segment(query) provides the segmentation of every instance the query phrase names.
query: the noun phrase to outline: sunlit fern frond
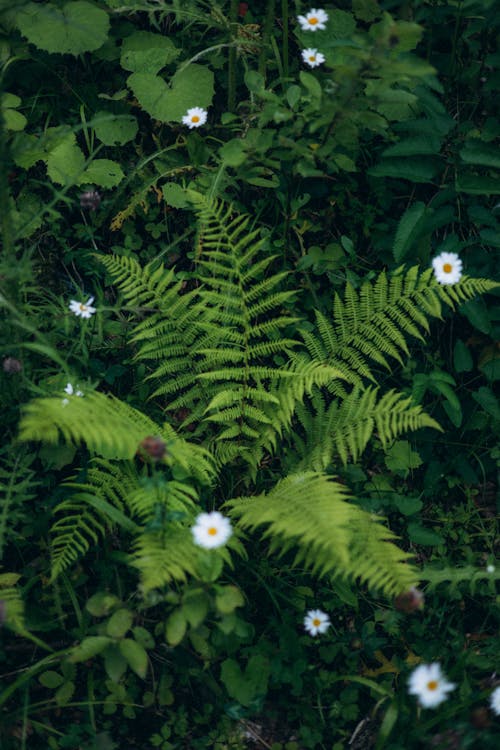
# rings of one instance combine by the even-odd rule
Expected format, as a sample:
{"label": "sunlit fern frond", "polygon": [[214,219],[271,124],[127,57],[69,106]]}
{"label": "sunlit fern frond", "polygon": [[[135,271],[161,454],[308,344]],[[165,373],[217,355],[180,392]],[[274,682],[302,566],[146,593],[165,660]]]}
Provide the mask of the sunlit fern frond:
{"label": "sunlit fern frond", "polygon": [[253,531],[260,529],[263,537],[270,538],[270,551],[281,556],[296,549],[295,564],[306,567],[319,576],[329,575],[358,580],[390,596],[406,591],[419,580],[417,572],[408,562],[409,556],[394,544],[395,536],[382,522],[380,518],[372,516],[350,502],[347,488],[325,475],[313,472],[304,472],[288,476],[267,493],[256,497],[245,497],[229,500],[226,504],[230,514],[241,528]]}
{"label": "sunlit fern frond", "polygon": [[179,527],[171,528],[167,531],[147,531],[138,536],[134,543],[130,559],[131,565],[139,571],[141,579],[141,590],[145,593],[155,588],[161,589],[173,581],[186,581],[188,577],[196,575],[197,569],[197,560],[199,551],[194,545],[189,529]]}
{"label": "sunlit fern frond", "polygon": [[137,451],[140,443],[146,436],[157,434],[158,427],[154,421],[128,404],[110,395],[106,395],[99,392],[90,392],[81,397],[73,395],[66,398],[54,397],[37,399],[31,402],[25,407],[21,421],[19,437],[21,441],[32,440],[55,444],[61,441],[76,445],[84,444],[90,452],[99,454],[107,457],[129,459],[133,457]]}
{"label": "sunlit fern frond", "polygon": [[417,265],[409,270],[399,269],[389,277],[383,271],[373,283],[366,281],[358,291],[348,282],[343,299],[335,293],[331,320],[320,312],[316,313],[317,333],[306,332],[302,334],[309,355],[317,361],[325,361],[351,373],[352,378],[375,380],[373,365],[389,368],[391,358],[401,362],[403,355],[408,355],[407,338],[414,337],[422,339],[429,329],[428,318],[441,317],[443,304],[453,308],[457,305],[471,299],[478,294],[490,291],[499,285],[486,279],[464,277],[455,285],[442,285],[437,282],[431,269],[421,270]]}

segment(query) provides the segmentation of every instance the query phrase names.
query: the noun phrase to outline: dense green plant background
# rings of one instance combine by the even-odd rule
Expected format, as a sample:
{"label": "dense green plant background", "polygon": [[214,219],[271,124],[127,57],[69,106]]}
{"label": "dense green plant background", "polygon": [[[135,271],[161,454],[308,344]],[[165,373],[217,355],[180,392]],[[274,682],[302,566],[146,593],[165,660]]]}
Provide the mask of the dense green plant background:
{"label": "dense green plant background", "polygon": [[[344,0],[324,6],[330,18],[325,31],[301,31],[295,16],[309,10],[307,3],[270,0],[251,2],[81,0],[44,2],[0,1],[0,189],[2,252],[0,259],[0,414],[0,750],[270,748],[276,750],[393,748],[496,748],[500,737],[500,718],[487,708],[492,689],[499,684],[498,512],[500,508],[500,300],[498,267],[500,196],[500,17],[496,0]],[[406,689],[413,666],[438,660],[457,688],[439,709],[421,711]],[[189,529],[199,511],[216,508],[231,517],[235,532],[227,547],[209,553],[193,545]],[[466,273],[458,285],[442,287],[433,278],[430,261],[442,251],[459,253]],[[313,607],[329,613],[333,627],[315,640],[304,632],[303,617]],[[94,296],[97,313],[87,321],[73,316],[67,305]],[[209,110],[205,126],[188,130],[181,118],[192,105]],[[310,70],[302,61],[301,49],[317,45],[326,64]],[[415,609],[406,593],[415,584],[425,592],[425,608]],[[63,400],[68,381],[85,394]]]}

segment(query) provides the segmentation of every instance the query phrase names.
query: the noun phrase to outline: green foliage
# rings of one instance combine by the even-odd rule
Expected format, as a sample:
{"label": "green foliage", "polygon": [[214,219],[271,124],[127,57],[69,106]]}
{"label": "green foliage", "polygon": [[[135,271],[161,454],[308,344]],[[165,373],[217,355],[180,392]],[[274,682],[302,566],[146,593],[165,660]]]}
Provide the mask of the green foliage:
{"label": "green foliage", "polygon": [[[305,3],[120,0],[4,2],[0,4],[0,234],[0,409],[5,433],[0,466],[0,544],[5,572],[0,573],[1,750],[134,747],[245,748],[250,742],[283,750],[330,748],[498,747],[498,723],[489,707],[498,659],[498,436],[499,322],[496,251],[499,246],[498,187],[499,18],[494,0],[445,3],[351,0],[328,6],[326,30],[302,31],[295,15],[309,11]],[[457,688],[445,705],[422,712],[404,687],[414,666],[437,661]],[[209,551],[195,545],[190,528],[201,511],[229,512],[233,531],[227,545]],[[439,286],[428,267],[439,252],[459,253],[465,273],[457,285]],[[329,614],[331,626],[314,638],[303,628],[304,614],[317,607]],[[74,317],[67,303],[93,295],[98,312],[87,322]],[[190,130],[181,120],[192,105],[209,109],[205,126]],[[314,45],[326,62],[311,69],[300,53]],[[83,398],[62,392],[67,380],[81,387]],[[410,585],[424,581],[425,607]],[[31,644],[52,654],[39,660]],[[395,606],[374,596],[396,596]]]}
{"label": "green foliage", "polygon": [[16,13],[16,24],[23,35],[35,46],[52,53],[69,53],[75,55],[98,49],[106,41],[109,28],[109,20],[107,12],[84,0],[78,0],[74,2],[69,2],[60,7],[52,3],[37,4],[30,2],[24,3]]}
{"label": "green foliage", "polygon": [[320,575],[333,575],[357,579],[384,591],[389,595],[404,591],[415,584],[415,571],[407,562],[409,556],[396,547],[392,542],[394,535],[378,521],[351,503],[344,487],[327,476],[311,472],[291,475],[283,480],[270,492],[254,498],[244,497],[228,501],[228,506],[243,528],[254,529],[265,524],[264,538],[270,537],[270,551],[284,556],[291,548],[299,547],[293,564],[304,565]]}

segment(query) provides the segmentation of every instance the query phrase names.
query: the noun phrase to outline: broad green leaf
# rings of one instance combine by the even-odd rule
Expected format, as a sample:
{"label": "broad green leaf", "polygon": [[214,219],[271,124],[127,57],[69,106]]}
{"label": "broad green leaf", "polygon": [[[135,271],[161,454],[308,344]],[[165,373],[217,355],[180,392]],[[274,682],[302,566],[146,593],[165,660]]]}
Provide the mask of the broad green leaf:
{"label": "broad green leaf", "polygon": [[72,681],[68,681],[60,686],[54,695],[57,706],[65,706],[72,697],[75,691],[75,683]]}
{"label": "broad green leaf", "polygon": [[460,156],[463,161],[470,164],[475,164],[490,167],[500,168],[500,150],[498,146],[485,143],[479,140],[471,140],[466,142],[465,146],[460,150]]}
{"label": "broad green leaf", "polygon": [[178,57],[179,51],[175,46],[170,38],[163,35],[145,31],[137,31],[124,39],[121,51],[120,65],[125,69],[132,72],[154,74]]}
{"label": "broad green leaf", "polygon": [[400,512],[401,513],[408,516],[412,515],[420,511],[423,506],[423,502],[418,498],[412,497],[408,497],[404,495],[399,495],[397,493],[391,496],[391,500]]}
{"label": "broad green leaf", "polygon": [[142,108],[152,117],[163,122],[180,121],[189,108],[196,107],[208,108],[212,101],[214,90],[214,77],[212,71],[202,65],[192,64],[177,72],[172,78],[169,85],[159,76],[143,73],[133,73],[126,81],[138,100]]}
{"label": "broad green leaf", "polygon": [[224,163],[229,166],[234,167],[241,166],[247,159],[247,155],[244,140],[237,138],[230,140],[223,145],[220,150],[220,154]]}
{"label": "broad green leaf", "polygon": [[138,129],[137,119],[130,115],[115,115],[111,113],[103,111],[98,111],[95,116],[92,123],[97,137],[107,146],[122,145],[134,139]]}
{"label": "broad green leaf", "polygon": [[480,404],[486,412],[492,416],[495,420],[500,420],[500,407],[498,398],[489,387],[481,386],[477,392],[472,392],[472,396],[476,402]]}
{"label": "broad green leaf", "polygon": [[105,592],[96,592],[88,601],[85,607],[89,613],[96,617],[101,617],[110,613],[116,606],[121,604],[120,600],[116,595]]}
{"label": "broad green leaf", "polygon": [[104,653],[104,665],[106,673],[112,681],[118,683],[127,668],[127,661],[116,644],[107,647]]}
{"label": "broad green leaf", "polygon": [[141,644],[145,649],[149,649],[154,648],[155,644],[155,640],[149,631],[145,628],[141,626],[137,626],[132,629],[132,632],[135,640]]}
{"label": "broad green leaf", "polygon": [[401,140],[395,144],[388,147],[382,153],[382,157],[412,156],[417,155],[438,155],[442,144],[442,140],[439,136],[423,135],[413,137]]}
{"label": "broad green leaf", "polygon": [[109,27],[109,18],[107,12],[84,0],[73,0],[60,7],[52,3],[27,3],[20,8],[16,15],[17,24],[22,34],[33,44],[37,47],[52,53],[66,53],[78,55],[84,52],[96,50],[103,45],[107,38]]}
{"label": "broad green leaf", "polygon": [[244,606],[245,601],[243,595],[237,587],[232,585],[228,585],[223,587],[218,587],[215,601],[217,610],[223,614],[230,614],[238,607]]}
{"label": "broad green leaf", "polygon": [[24,115],[14,109],[7,108],[3,108],[2,114],[4,123],[6,129],[12,131],[22,131],[25,127],[27,123],[27,119]]}
{"label": "broad green leaf", "polygon": [[163,196],[167,205],[177,208],[185,208],[191,205],[187,195],[186,190],[176,183],[166,183],[162,188]]}
{"label": "broad green leaf", "polygon": [[109,645],[113,642],[111,638],[106,636],[89,636],[83,640],[80,644],[73,649],[69,656],[69,661],[75,663],[86,661],[100,653]]}
{"label": "broad green leaf", "polygon": [[482,299],[472,299],[462,304],[460,308],[460,312],[465,315],[472,325],[483,333],[488,334],[492,334],[492,323],[490,317],[489,311],[484,300]]}
{"label": "broad green leaf", "polygon": [[304,71],[300,71],[299,77],[300,81],[310,94],[314,98],[319,100],[322,95],[322,89],[320,84],[316,77],[310,73]]}
{"label": "broad green leaf", "polygon": [[61,674],[51,670],[41,673],[39,678],[39,682],[45,687],[51,689],[55,689],[59,687],[64,682],[64,678]]}
{"label": "broad green leaf", "polygon": [[245,83],[250,92],[257,93],[262,91],[265,87],[265,82],[263,77],[258,71],[252,70],[247,70],[244,77]]}
{"label": "broad green leaf", "polygon": [[500,195],[500,178],[476,175],[466,174],[463,175],[459,175],[456,181],[455,186],[456,191],[470,194],[485,195]]}
{"label": "broad green leaf", "polygon": [[16,109],[21,105],[22,101],[20,97],[14,94],[8,92],[4,92],[1,97],[1,105],[2,109],[5,108],[11,108]]}
{"label": "broad green leaf", "polygon": [[197,628],[204,620],[208,612],[210,601],[207,594],[204,591],[199,590],[195,591],[189,591],[184,595],[182,603],[182,614],[193,628]]}
{"label": "broad green leaf", "polygon": [[110,188],[117,186],[125,176],[120,166],[117,162],[107,159],[95,159],[80,177],[77,184],[93,183],[101,187]]}
{"label": "broad green leaf", "polygon": [[126,609],[122,608],[113,613],[106,625],[106,631],[108,635],[114,638],[122,638],[131,627],[134,617],[133,613]]}
{"label": "broad green leaf", "polygon": [[413,245],[416,240],[416,230],[424,217],[426,208],[424,203],[420,202],[416,202],[407,209],[400,221],[397,228],[393,246],[393,254],[396,261],[401,262]]}
{"label": "broad green leaf", "polygon": [[458,339],[455,344],[453,353],[454,369],[458,372],[467,372],[473,369],[473,359],[468,346],[460,339]]}
{"label": "broad green leaf", "polygon": [[173,646],[178,645],[182,640],[185,634],[187,627],[187,621],[182,609],[176,609],[169,617],[166,624],[165,635],[168,643]]}
{"label": "broad green leaf", "polygon": [[243,673],[237,661],[233,659],[226,659],[221,666],[221,680],[225,685],[229,695],[244,706],[248,706],[254,699],[261,695],[265,694],[270,671],[269,662],[261,655],[258,654],[251,656]]}
{"label": "broad green leaf", "polygon": [[140,677],[144,679],[147,673],[148,661],[147,653],[143,647],[143,646],[134,640],[126,638],[119,642],[119,648],[131,669]]}
{"label": "broad green leaf", "polygon": [[431,182],[439,170],[440,165],[430,157],[426,159],[406,158],[408,159],[399,158],[385,159],[378,164],[372,167],[367,170],[368,174],[375,177],[390,177],[408,180],[416,183]]}
{"label": "broad green leaf", "polygon": [[408,524],[408,533],[410,540],[420,545],[427,546],[435,546],[443,543],[444,541],[443,537],[437,533],[429,529],[416,522],[412,522]]}
{"label": "broad green leaf", "polygon": [[74,133],[68,133],[63,141],[51,151],[47,159],[47,173],[53,182],[66,186],[75,184],[81,181],[81,177],[84,171],[85,159],[84,154],[76,143],[76,138]]}
{"label": "broad green leaf", "polygon": [[387,452],[385,458],[385,462],[388,469],[392,471],[398,471],[407,472],[408,470],[418,468],[423,462],[418,452],[412,449],[409,442],[404,440],[400,440],[395,442],[393,446]]}

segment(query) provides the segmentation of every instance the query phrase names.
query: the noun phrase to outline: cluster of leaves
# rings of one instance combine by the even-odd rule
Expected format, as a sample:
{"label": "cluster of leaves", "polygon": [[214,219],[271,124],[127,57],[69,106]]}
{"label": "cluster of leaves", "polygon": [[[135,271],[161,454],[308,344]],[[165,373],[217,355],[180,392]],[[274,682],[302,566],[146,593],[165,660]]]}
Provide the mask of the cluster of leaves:
{"label": "cluster of leaves", "polygon": [[[498,248],[498,17],[494,0],[447,3],[342,0],[330,8],[326,30],[301,31],[295,17],[309,9],[301,2],[58,0],[42,2],[0,2],[0,190],[3,255],[0,261],[0,406],[5,434],[0,460],[0,621],[3,629],[0,733],[7,747],[159,748],[342,748],[497,747],[499,722],[486,708],[498,659],[497,553],[499,322],[495,253]],[[441,660],[461,693],[437,715],[418,717],[403,684],[417,662]],[[226,548],[210,551],[194,546],[190,528],[199,511],[215,507],[230,515],[235,532]],[[433,254],[459,252],[467,273],[456,286],[439,286],[429,267]],[[374,597],[402,594],[419,580],[426,584],[426,610],[407,614]],[[334,623],[319,645],[302,632],[303,612],[319,605]],[[95,295],[98,314],[83,322],[68,312],[68,300]],[[206,126],[188,131],[181,118],[194,105],[209,110]],[[325,56],[324,66],[305,71],[300,49],[314,44]],[[64,399],[68,381],[84,393]]]}

